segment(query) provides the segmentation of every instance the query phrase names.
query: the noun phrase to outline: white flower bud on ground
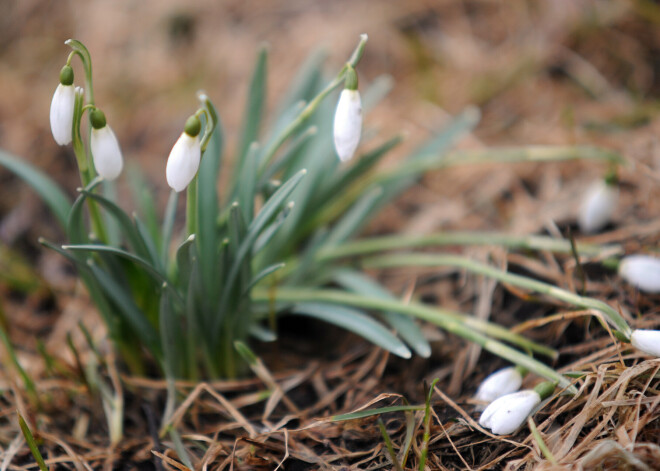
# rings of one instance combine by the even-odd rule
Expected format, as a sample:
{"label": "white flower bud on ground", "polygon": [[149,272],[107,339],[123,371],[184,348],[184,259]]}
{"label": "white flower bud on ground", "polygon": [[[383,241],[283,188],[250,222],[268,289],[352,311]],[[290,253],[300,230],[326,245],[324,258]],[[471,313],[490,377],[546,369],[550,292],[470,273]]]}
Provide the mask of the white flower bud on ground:
{"label": "white flower bud on ground", "polygon": [[632,255],[622,259],[618,268],[619,275],[629,283],[643,291],[651,293],[660,293],[660,258],[644,255]]}
{"label": "white flower bud on ground", "polygon": [[578,218],[578,224],[580,229],[583,233],[590,234],[598,232],[606,226],[610,221],[616,207],[618,200],[619,193],[616,185],[606,183],[602,180],[593,184],[589,187],[584,195],[580,208]]}
{"label": "white flower bud on ground", "polygon": [[123,159],[120,147],[116,137],[110,126],[107,125],[99,129],[92,128],[90,145],[96,170],[99,175],[107,180],[115,180],[119,175],[123,167]]}
{"label": "white flower bud on ground", "polygon": [[636,348],[648,354],[656,357],[660,357],[660,331],[656,330],[642,330],[638,329],[633,331],[630,340],[632,345]]}
{"label": "white flower bud on ground", "polygon": [[523,377],[516,367],[508,367],[495,372],[485,378],[479,387],[475,395],[475,399],[489,403],[502,396],[518,391],[522,385]]}
{"label": "white flower bud on ground", "polygon": [[493,434],[500,435],[510,434],[516,431],[526,420],[533,410],[541,401],[541,396],[535,390],[524,390],[500,397],[492,402],[483,412],[479,420],[480,425],[491,430]]}
{"label": "white flower bud on ground", "polygon": [[58,145],[68,145],[72,140],[72,131],[75,97],[75,90],[73,85],[64,85],[60,83],[56,89],[51,102],[50,113],[50,123],[53,136]]}
{"label": "white flower bud on ground", "polygon": [[166,169],[166,176],[168,185],[177,192],[184,190],[196,175],[200,165],[201,153],[200,140],[198,136],[193,137],[185,132],[183,132],[173,147],[168,158]]}
{"label": "white flower bud on ground", "polygon": [[360,141],[362,124],[362,106],[359,92],[356,90],[344,89],[341,93],[337,106],[334,119],[334,143],[337,154],[341,161],[346,162],[352,158]]}

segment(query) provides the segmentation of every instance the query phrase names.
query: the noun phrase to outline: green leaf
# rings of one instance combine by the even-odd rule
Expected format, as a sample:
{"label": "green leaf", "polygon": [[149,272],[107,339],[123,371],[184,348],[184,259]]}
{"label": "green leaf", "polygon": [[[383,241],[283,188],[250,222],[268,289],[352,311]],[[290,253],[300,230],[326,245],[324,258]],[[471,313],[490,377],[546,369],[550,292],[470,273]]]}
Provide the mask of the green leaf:
{"label": "green leaf", "polygon": [[261,123],[266,97],[267,64],[268,52],[268,48],[264,45],[259,50],[255,67],[250,85],[247,103],[243,125],[243,129],[239,147],[238,160],[237,160],[239,167],[237,174],[241,175],[243,168],[248,163],[243,160],[247,154],[249,146],[254,142],[258,140],[259,130]]}
{"label": "green leaf", "polygon": [[383,192],[382,187],[375,187],[364,193],[362,197],[349,209],[331,230],[326,241],[327,246],[334,246],[346,241],[354,235],[363,225],[363,221],[369,217]]}
{"label": "green leaf", "polygon": [[142,171],[138,165],[131,165],[129,171],[127,172],[128,180],[139,215],[140,214],[145,226],[148,230],[150,237],[155,243],[157,247],[160,247],[161,239],[161,234],[158,219],[158,215],[152,189],[146,180]]}
{"label": "green leaf", "polygon": [[[284,94],[284,98],[280,104],[276,113],[278,120],[287,123],[292,119],[283,117],[284,115],[301,101],[307,102],[315,96],[318,90],[319,84],[322,78],[322,66],[327,56],[326,50],[320,49],[316,49],[308,56],[303,64],[298,70],[296,75],[290,82],[291,84],[289,88]],[[274,129],[279,127],[275,125]]]}
{"label": "green leaf", "polygon": [[[424,358],[429,358],[431,353],[431,347],[420,329],[411,317],[390,311],[383,311],[383,317],[387,323],[393,327],[397,332],[415,351],[419,355]],[[355,293],[367,296],[392,300],[397,299],[390,292],[373,280],[362,273],[356,271],[345,269],[336,272],[333,278],[338,284]]]}
{"label": "green leaf", "polygon": [[196,235],[196,243],[200,257],[199,262],[201,273],[202,286],[205,294],[211,302],[216,302],[217,298],[213,283],[217,276],[218,271],[217,254],[220,241],[216,221],[219,210],[219,205],[217,185],[219,175],[222,141],[219,124],[214,131],[207,151],[204,153],[198,174],[198,209],[197,213],[198,231]]}
{"label": "green leaf", "polygon": [[160,270],[147,260],[124,250],[111,246],[100,244],[80,244],[78,245],[64,245],[61,247],[65,250],[89,252],[103,252],[112,254],[134,262],[144,268],[159,284],[167,282],[167,278]]}
{"label": "green leaf", "polygon": [[71,209],[71,203],[69,198],[58,184],[44,173],[20,158],[0,149],[0,164],[18,176],[34,189],[50,208],[63,229],[66,229],[67,225],[68,216]]}
{"label": "green leaf", "polygon": [[75,201],[68,215],[66,227],[70,242],[75,244],[87,241],[88,237],[84,222],[84,212],[83,214],[84,203],[87,197],[87,193],[92,191],[102,180],[99,176],[90,182],[85,188],[85,192],[82,192]]}
{"label": "green leaf", "polygon": [[373,409],[367,409],[345,414],[335,415],[330,417],[330,421],[336,422],[350,420],[360,419],[377,415],[381,415],[386,413],[416,411],[424,410],[425,406],[423,405],[401,405],[397,406],[392,406]]}
{"label": "green leaf", "polygon": [[194,249],[193,246],[195,239],[195,235],[193,234],[180,244],[176,252],[176,259],[178,276],[177,276],[180,287],[187,286],[189,277],[191,273],[193,261],[193,257],[192,253]]}
{"label": "green leaf", "polygon": [[136,213],[132,216],[134,217],[135,224],[137,231],[143,242],[146,248],[149,255],[149,260],[152,265],[160,271],[163,269],[156,245],[156,244],[148,227],[144,224]]}
{"label": "green leaf", "polygon": [[135,303],[131,295],[122,289],[106,272],[96,265],[93,261],[89,260],[88,265],[94,277],[107,295],[119,308],[116,312],[123,317],[126,322],[130,325],[132,329],[156,357],[160,357],[161,351],[158,335],[155,330]]}
{"label": "green leaf", "polygon": [[171,302],[167,289],[163,286],[159,306],[159,321],[160,339],[163,350],[163,368],[168,379],[178,378],[183,374],[182,367],[185,356],[182,342],[185,337],[182,332],[182,327],[179,323]]}
{"label": "green leaf", "polygon": [[352,332],[389,351],[403,358],[411,358],[411,351],[393,334],[389,330],[369,316],[356,309],[337,305],[317,303],[299,303],[294,305],[290,313],[315,318],[338,326]]}
{"label": "green leaf", "polygon": [[98,202],[102,206],[116,219],[129,243],[138,256],[145,258],[148,258],[150,254],[140,234],[130,218],[122,209],[113,202],[100,195],[91,192],[86,190],[82,190],[82,193]]}
{"label": "green leaf", "polygon": [[243,292],[243,296],[244,295],[248,294],[250,289],[256,285],[262,280],[285,266],[285,263],[278,263],[269,266],[260,271],[257,275],[254,276],[248,285]]}
{"label": "green leaf", "polygon": [[175,190],[171,190],[170,193],[165,211],[162,227],[161,255],[162,267],[168,267],[169,256],[170,248],[177,206],[178,200],[178,194]]}
{"label": "green leaf", "polygon": [[17,413],[20,427],[26,441],[27,442],[31,452],[41,471],[48,471],[48,467],[47,467],[32,433],[24,419],[19,412]]}
{"label": "green leaf", "polygon": [[268,245],[268,243],[282,226],[285,222],[288,216],[294,208],[294,202],[289,202],[279,213],[274,221],[265,228],[256,240],[252,250],[253,254],[257,254]]}
{"label": "green leaf", "polygon": [[242,163],[240,171],[237,178],[236,197],[242,212],[244,221],[248,224],[251,222],[254,216],[254,203],[257,180],[256,169],[257,171],[257,159],[259,147],[255,141],[249,147]]}

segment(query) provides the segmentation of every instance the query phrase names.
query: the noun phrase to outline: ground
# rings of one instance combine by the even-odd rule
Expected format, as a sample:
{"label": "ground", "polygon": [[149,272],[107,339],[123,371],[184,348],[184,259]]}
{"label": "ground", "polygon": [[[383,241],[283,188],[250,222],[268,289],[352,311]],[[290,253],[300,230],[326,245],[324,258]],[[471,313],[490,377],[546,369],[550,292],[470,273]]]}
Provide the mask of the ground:
{"label": "ground", "polygon": [[[47,109],[68,51],[62,42],[70,36],[82,40],[93,54],[96,96],[119,138],[128,163],[140,165],[164,206],[166,194],[164,162],[186,118],[196,108],[195,91],[203,87],[219,107],[227,136],[238,136],[249,77],[259,44],[269,43],[268,108],[273,108],[298,65],[318,46],[326,47],[330,71],[340,66],[361,33],[369,33],[368,47],[359,69],[361,83],[370,83],[384,73],[395,79],[392,92],[365,120],[385,136],[404,131],[407,142],[383,164],[389,165],[467,106],[477,105],[483,117],[477,129],[459,143],[460,150],[539,145],[594,145],[621,153],[626,163],[619,170],[621,196],[611,224],[599,236],[577,236],[580,241],[621,244],[625,253],[651,252],[658,247],[660,159],[657,142],[660,48],[660,7],[651,0],[610,1],[374,1],[198,1],[192,5],[167,1],[63,2],[5,0],[0,7],[0,147],[42,168],[73,193],[79,183],[72,150],[56,146],[50,135]],[[454,336],[428,328],[434,346],[431,359],[399,360],[355,338],[312,325],[283,324],[281,341],[258,352],[287,398],[277,403],[260,403],[261,378],[219,382],[204,386],[179,385],[189,399],[182,403],[176,426],[183,435],[202,444],[191,450],[200,468],[274,469],[282,460],[284,469],[376,469],[393,467],[374,417],[333,423],[323,418],[361,408],[424,402],[424,385],[436,378],[427,469],[658,469],[658,361],[629,350],[608,336],[588,314],[543,300],[532,300],[522,291],[459,272],[392,270],[376,273],[397,293],[412,288],[423,301],[489,318],[560,350],[554,368],[585,372],[577,398],[557,397],[533,417],[552,458],[542,452],[527,428],[503,440],[475,427],[478,415],[469,399],[482,379],[505,362]],[[19,180],[2,170],[0,193],[0,294],[5,326],[27,372],[37,379],[40,407],[35,406],[3,351],[0,442],[4,470],[34,465],[15,418],[17,409],[40,436],[42,452],[53,467],[77,468],[180,467],[172,441],[158,437],[156,424],[163,407],[165,384],[153,379],[132,377],[116,369],[99,320],[68,264],[36,243],[38,236],[63,240],[44,204]],[[587,186],[609,170],[601,161],[472,165],[430,173],[379,217],[368,232],[422,234],[446,230],[485,230],[566,236],[575,229],[577,202]],[[572,257],[541,253],[536,259],[494,246],[463,250],[467,254],[610,302],[636,327],[658,328],[658,296],[643,295],[597,264],[586,264],[583,280]],[[125,439],[111,446],[98,397],[88,392],[67,339],[77,346],[83,364],[94,357],[77,325],[82,320],[104,349],[107,380],[123,392],[126,405]],[[382,417],[398,451],[409,428],[415,432],[408,469],[417,466],[423,431],[421,412],[413,417],[414,427],[400,411]],[[38,352],[39,343],[57,359],[56,373],[49,371]],[[228,139],[231,156],[237,139]]]}

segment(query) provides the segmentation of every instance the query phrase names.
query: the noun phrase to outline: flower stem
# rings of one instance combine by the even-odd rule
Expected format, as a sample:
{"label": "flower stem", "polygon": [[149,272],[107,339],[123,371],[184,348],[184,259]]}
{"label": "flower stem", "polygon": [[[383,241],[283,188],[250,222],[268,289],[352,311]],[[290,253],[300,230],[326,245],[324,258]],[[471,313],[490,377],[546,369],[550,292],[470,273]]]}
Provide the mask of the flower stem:
{"label": "flower stem", "polygon": [[198,224],[197,213],[198,194],[197,190],[198,186],[198,177],[196,175],[188,186],[187,190],[186,213],[186,227],[187,237],[197,233]]}

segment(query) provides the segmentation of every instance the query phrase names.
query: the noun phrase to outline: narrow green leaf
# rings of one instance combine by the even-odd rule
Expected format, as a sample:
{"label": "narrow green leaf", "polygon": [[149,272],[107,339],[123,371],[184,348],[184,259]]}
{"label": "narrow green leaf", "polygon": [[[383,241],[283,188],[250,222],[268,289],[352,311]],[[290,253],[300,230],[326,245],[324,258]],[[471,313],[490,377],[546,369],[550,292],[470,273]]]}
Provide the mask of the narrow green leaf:
{"label": "narrow green leaf", "polygon": [[182,350],[181,343],[185,337],[182,332],[182,328],[172,307],[172,303],[167,290],[165,286],[163,286],[160,299],[159,308],[159,323],[160,339],[163,351],[163,368],[168,379],[174,379],[183,375],[182,365],[186,357]]}
{"label": "narrow green leaf", "polygon": [[282,101],[279,105],[276,114],[278,117],[277,121],[283,121],[287,123],[291,120],[288,116],[282,119],[284,115],[301,101],[309,102],[316,94],[322,77],[322,66],[327,56],[327,52],[323,49],[316,49],[307,57],[295,76],[290,82],[291,84],[288,89],[283,95],[284,97]]}
{"label": "narrow green leaf", "polygon": [[[103,216],[103,226],[105,237],[102,237],[101,234],[97,234],[99,238],[110,245],[119,245],[121,242],[121,229],[116,220],[110,214],[106,213]],[[118,201],[116,183],[112,181],[103,180],[102,187],[102,193],[105,198],[110,201]]]}
{"label": "narrow green leaf", "polygon": [[378,422],[379,428],[392,462],[395,467],[396,471],[403,471],[401,464],[398,459],[391,439],[382,420],[379,417]]}
{"label": "narrow green leaf", "polygon": [[83,210],[85,201],[87,197],[87,192],[92,192],[97,185],[101,183],[102,179],[98,177],[90,182],[85,189],[86,192],[82,192],[74,202],[68,215],[66,228],[69,239],[72,243],[82,243],[88,240],[87,231],[85,227]]}
{"label": "narrow green leaf", "polygon": [[48,471],[48,467],[47,467],[43,458],[39,450],[36,442],[33,435],[26,422],[19,412],[17,410],[17,414],[20,428],[29,447],[31,452],[41,471]]}
{"label": "narrow green leaf", "polygon": [[236,197],[243,214],[243,219],[248,225],[254,217],[254,204],[257,180],[256,170],[257,168],[257,158],[259,150],[258,144],[254,141],[246,151],[237,180]]}
{"label": "narrow green leaf", "polygon": [[275,220],[264,229],[255,242],[252,252],[256,254],[266,247],[271,239],[272,239],[285,222],[288,216],[294,208],[294,203],[292,201],[287,204],[277,216]]}
{"label": "narrow green leaf", "polygon": [[213,132],[209,146],[203,156],[198,175],[198,186],[197,190],[198,200],[198,232],[196,236],[196,244],[201,255],[199,262],[201,273],[201,280],[204,291],[210,302],[216,302],[217,298],[216,291],[213,286],[213,282],[217,277],[218,268],[217,257],[220,240],[216,223],[216,219],[219,212],[219,200],[217,188],[220,166],[222,139],[219,123],[218,126]]}
{"label": "narrow green leaf", "polygon": [[338,305],[315,303],[298,303],[292,308],[291,313],[311,317],[336,325],[354,333],[387,350],[403,358],[411,358],[411,353],[407,347],[393,334],[389,330],[369,316],[356,309]]}
{"label": "narrow green leaf", "polygon": [[[248,163],[243,161],[249,147],[252,143],[258,140],[259,131],[266,98],[266,90],[267,68],[268,48],[264,45],[259,50],[254,71],[251,80],[243,125],[243,129],[239,146],[238,161],[240,166],[242,167]],[[238,174],[242,173],[242,168],[239,168]]]}
{"label": "narrow green leaf", "polygon": [[359,419],[383,414],[387,413],[398,412],[417,411],[424,410],[425,406],[423,405],[399,405],[397,406],[391,406],[374,409],[367,409],[349,413],[336,415],[330,417],[331,421],[335,422]]}
{"label": "narrow green leaf", "polygon": [[133,216],[135,224],[138,234],[147,250],[149,256],[148,260],[154,267],[160,271],[162,271],[162,267],[161,262],[156,245],[156,241],[152,237],[152,235],[148,227],[142,221],[136,212]]}
{"label": "narrow green leaf", "polygon": [[362,197],[350,208],[331,230],[326,241],[327,246],[332,246],[340,244],[344,242],[350,238],[362,227],[364,220],[368,218],[373,209],[383,192],[382,187],[374,187],[364,193]]}
{"label": "narrow green leaf", "polygon": [[195,239],[195,235],[193,234],[187,238],[184,242],[179,245],[176,252],[176,259],[178,275],[177,277],[180,284],[180,286],[187,286],[189,277],[190,277],[193,261],[192,251],[194,250],[193,246]]}
{"label": "narrow green leaf", "polygon": [[162,352],[159,343],[158,336],[154,328],[139,309],[133,300],[131,294],[124,291],[106,272],[96,265],[90,260],[88,264],[93,275],[109,298],[117,305],[118,309],[117,313],[123,316],[125,320],[131,327],[141,340],[151,351],[155,355],[159,357]]}
{"label": "narrow green leaf", "polygon": [[162,227],[161,255],[162,267],[168,267],[170,246],[173,230],[177,206],[178,200],[178,194],[175,190],[171,190],[165,211]]}
{"label": "narrow green leaf", "polygon": [[157,247],[161,247],[161,234],[158,219],[158,215],[152,189],[145,178],[143,173],[139,166],[135,165],[131,165],[129,171],[127,172],[128,180],[138,212],[142,221],[147,229],[151,239],[153,240]]}
{"label": "narrow green leaf", "polygon": [[58,184],[43,172],[18,157],[0,149],[0,164],[15,174],[29,185],[43,200],[48,205],[63,229],[66,229],[67,225],[68,216],[71,209],[71,203],[69,198]]}
{"label": "narrow green leaf", "polygon": [[253,337],[260,341],[265,342],[272,342],[277,340],[277,335],[271,330],[267,328],[256,322],[252,322],[249,327],[249,334]]}
{"label": "narrow green leaf", "polygon": [[244,289],[243,295],[249,294],[250,289],[256,285],[261,281],[278,270],[284,267],[286,263],[278,263],[269,266],[260,271],[258,274],[253,277],[248,286]]}
{"label": "narrow green leaf", "polygon": [[82,190],[82,193],[95,200],[109,212],[116,220],[122,229],[124,235],[133,249],[139,257],[148,258],[149,256],[149,251],[146,246],[133,222],[127,214],[118,206],[113,202],[100,195],[90,192],[86,190]]}
{"label": "narrow green leaf", "polygon": [[[411,317],[390,311],[383,311],[383,319],[396,330],[400,337],[404,339],[415,351],[419,355],[424,358],[429,358],[431,353],[431,347],[420,329]],[[379,284],[361,272],[346,269],[338,271],[334,274],[333,279],[340,285],[351,291],[363,295],[386,299],[397,299],[391,293]]]}
{"label": "narrow green leaf", "polygon": [[88,252],[100,252],[109,253],[124,258],[133,262],[145,269],[154,279],[159,284],[167,282],[166,276],[155,266],[149,261],[125,250],[110,246],[101,244],[79,244],[77,245],[64,245],[61,247],[65,250]]}

